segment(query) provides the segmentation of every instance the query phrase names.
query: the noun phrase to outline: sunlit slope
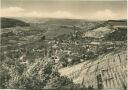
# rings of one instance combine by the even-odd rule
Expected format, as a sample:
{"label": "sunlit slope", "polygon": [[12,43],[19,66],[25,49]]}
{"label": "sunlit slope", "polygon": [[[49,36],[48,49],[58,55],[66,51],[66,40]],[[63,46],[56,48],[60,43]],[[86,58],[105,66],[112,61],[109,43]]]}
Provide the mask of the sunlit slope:
{"label": "sunlit slope", "polygon": [[84,37],[90,37],[97,38],[101,38],[110,33],[115,30],[105,27],[101,27],[96,29],[95,29],[91,31],[86,32],[84,33]]}

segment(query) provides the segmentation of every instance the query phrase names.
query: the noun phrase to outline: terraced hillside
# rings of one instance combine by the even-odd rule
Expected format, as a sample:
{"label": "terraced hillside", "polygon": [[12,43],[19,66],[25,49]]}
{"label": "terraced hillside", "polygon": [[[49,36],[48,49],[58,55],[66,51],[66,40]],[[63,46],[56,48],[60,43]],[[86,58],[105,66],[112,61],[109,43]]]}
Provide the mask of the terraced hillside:
{"label": "terraced hillside", "polygon": [[127,58],[126,47],[125,49],[119,50],[106,54],[100,56],[95,60],[91,61],[87,61],[83,63],[81,63],[72,67],[67,67],[59,70],[59,72],[62,74],[60,75],[68,76],[71,80],[72,78],[74,83],[78,83],[82,85],[85,85],[86,87],[91,86],[95,88],[98,88],[113,89],[111,88],[116,89],[126,88],[127,84]]}

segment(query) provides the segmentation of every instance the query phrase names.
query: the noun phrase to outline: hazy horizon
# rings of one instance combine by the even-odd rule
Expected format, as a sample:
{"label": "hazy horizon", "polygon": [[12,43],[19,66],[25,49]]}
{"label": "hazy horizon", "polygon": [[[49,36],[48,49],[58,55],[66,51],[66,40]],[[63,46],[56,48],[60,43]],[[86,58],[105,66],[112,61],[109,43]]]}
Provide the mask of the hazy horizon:
{"label": "hazy horizon", "polygon": [[123,1],[54,1],[34,0],[18,0],[20,1],[14,0],[1,0],[1,17],[27,17],[44,18],[59,18],[76,19],[80,19],[97,20],[101,20],[118,19],[126,19],[127,17],[127,5],[126,1],[122,0]]}

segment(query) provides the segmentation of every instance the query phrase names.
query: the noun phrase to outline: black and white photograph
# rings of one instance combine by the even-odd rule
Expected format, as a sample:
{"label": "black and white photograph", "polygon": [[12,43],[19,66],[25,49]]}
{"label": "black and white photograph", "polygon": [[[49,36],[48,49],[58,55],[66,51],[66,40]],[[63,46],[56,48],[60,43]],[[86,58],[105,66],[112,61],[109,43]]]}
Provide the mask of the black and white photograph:
{"label": "black and white photograph", "polygon": [[127,90],[127,80],[128,82],[127,73],[127,0],[1,0],[0,15],[0,79],[0,90],[58,90]]}

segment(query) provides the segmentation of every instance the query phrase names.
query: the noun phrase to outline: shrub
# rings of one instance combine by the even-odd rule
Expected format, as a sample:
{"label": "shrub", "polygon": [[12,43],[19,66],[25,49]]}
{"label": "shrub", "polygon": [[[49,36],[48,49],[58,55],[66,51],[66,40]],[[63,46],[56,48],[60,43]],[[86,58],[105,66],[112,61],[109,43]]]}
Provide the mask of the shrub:
{"label": "shrub", "polygon": [[[0,84],[0,88],[9,88],[26,89],[40,89],[47,88],[45,89],[52,88],[56,88],[69,85],[69,84],[73,84],[71,80],[70,80],[66,77],[60,76],[60,75],[57,70],[55,63],[50,59],[44,59],[46,60],[39,59],[34,60],[36,61],[35,63],[31,63],[31,64],[27,66],[26,64],[26,66],[21,64],[17,62],[17,64],[10,67],[5,63],[3,63],[0,69],[0,78],[2,81]],[[23,72],[20,72],[21,71]]]}

